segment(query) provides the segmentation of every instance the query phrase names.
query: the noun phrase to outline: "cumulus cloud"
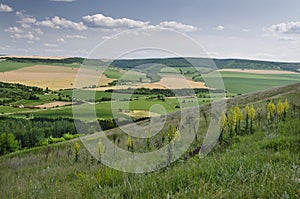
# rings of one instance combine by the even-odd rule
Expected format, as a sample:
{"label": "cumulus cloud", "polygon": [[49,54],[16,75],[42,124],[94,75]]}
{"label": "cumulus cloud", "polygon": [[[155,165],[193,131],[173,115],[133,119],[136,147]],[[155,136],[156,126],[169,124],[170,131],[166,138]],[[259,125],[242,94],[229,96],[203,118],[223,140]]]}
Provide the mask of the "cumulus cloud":
{"label": "cumulus cloud", "polygon": [[281,23],[274,25],[271,26],[267,29],[272,32],[282,33],[299,34],[300,34],[300,21],[298,21],[296,22]]}
{"label": "cumulus cloud", "polygon": [[88,28],[81,22],[75,22],[68,20],[64,18],[61,18],[57,16],[56,16],[51,19],[47,19],[42,21],[39,21],[35,23],[36,25],[41,26],[58,29],[63,28],[67,29],[80,30],[85,30]]}
{"label": "cumulus cloud", "polygon": [[20,19],[20,20],[16,22],[20,24],[22,24],[20,25],[24,28],[30,28],[32,24],[34,24],[37,20],[31,16],[26,14],[22,11],[17,11],[16,14]]}
{"label": "cumulus cloud", "polygon": [[42,35],[44,34],[42,30],[39,28],[33,30],[37,33],[37,34]]}
{"label": "cumulus cloud", "polygon": [[221,25],[218,26],[213,29],[220,31],[221,31],[225,29],[225,27]]}
{"label": "cumulus cloud", "polygon": [[59,42],[63,42],[61,43],[65,42],[64,38],[60,38],[56,40]]}
{"label": "cumulus cloud", "polygon": [[13,8],[5,4],[2,4],[1,2],[0,7],[0,12],[12,12],[13,10]]}
{"label": "cumulus cloud", "polygon": [[45,43],[44,42],[43,46],[53,48],[59,46],[57,44]]}
{"label": "cumulus cloud", "polygon": [[87,37],[86,36],[78,35],[66,35],[66,38],[71,39],[87,39]]}
{"label": "cumulus cloud", "polygon": [[97,14],[93,15],[88,15],[83,17],[84,22],[89,26],[92,27],[97,27],[107,29],[113,29],[126,28],[130,29],[139,28],[161,28],[174,30],[188,32],[197,30],[197,28],[191,25],[188,25],[174,21],[164,21],[160,23],[157,25],[150,24],[150,22],[148,21],[141,21],[125,18],[115,19],[111,17],[105,16],[102,14]]}
{"label": "cumulus cloud", "polygon": [[40,38],[35,36],[32,32],[28,32],[28,33],[21,34],[17,33],[16,34],[12,34],[11,37],[15,39],[23,39],[36,40],[40,40]]}
{"label": "cumulus cloud", "polygon": [[108,17],[101,14],[97,14],[93,15],[88,15],[83,17],[83,20],[90,25],[95,27],[110,28],[143,28],[148,26],[149,22],[146,22],[138,21],[126,18],[117,19],[111,18],[113,17]]}
{"label": "cumulus cloud", "polygon": [[242,29],[242,32],[249,32],[251,30],[247,29]]}
{"label": "cumulus cloud", "polygon": [[7,32],[12,33],[23,33],[23,30],[19,29],[21,28],[15,27],[8,27],[10,28],[4,30]]}
{"label": "cumulus cloud", "polygon": [[181,23],[173,21],[164,21],[159,24],[159,27],[170,29],[173,29],[174,30],[187,32],[196,31],[197,29],[197,28],[191,25],[188,25]]}

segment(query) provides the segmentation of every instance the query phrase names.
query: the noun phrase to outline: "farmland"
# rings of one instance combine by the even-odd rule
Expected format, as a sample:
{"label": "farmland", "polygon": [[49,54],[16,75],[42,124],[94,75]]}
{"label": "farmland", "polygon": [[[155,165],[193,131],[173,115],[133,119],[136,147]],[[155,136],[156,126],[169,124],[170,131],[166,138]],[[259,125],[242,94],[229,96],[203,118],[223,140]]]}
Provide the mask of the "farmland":
{"label": "farmland", "polygon": [[[183,197],[194,198],[202,197],[213,198],[217,197],[224,198],[251,198],[255,197],[266,198],[270,197],[275,198],[286,197],[295,198],[299,197],[299,154],[299,110],[289,112],[285,122],[281,121],[271,124],[264,118],[261,126],[255,121],[255,132],[251,134],[237,135],[231,140],[227,136],[227,143],[219,144],[204,158],[191,155],[187,152],[183,157],[165,169],[146,174],[136,174],[124,173],[110,168],[98,163],[83,146],[81,146],[79,160],[75,162],[74,155],[68,155],[67,151],[73,151],[74,141],[56,144],[19,152],[2,157],[0,163],[1,183],[4,187],[0,190],[3,197],[8,198],[16,196],[24,198],[29,197],[59,197],[63,198],[71,195],[80,198],[98,197],[109,198],[113,197],[118,198],[146,198],[150,195],[156,198],[169,197],[179,198]],[[291,104],[300,105],[297,97],[299,93],[299,84],[276,89],[237,97],[228,101],[228,104],[240,104],[242,108],[247,104],[254,104],[255,109],[264,108],[270,98],[275,103],[285,99]],[[144,150],[144,145],[135,140],[135,150]],[[200,140],[192,145],[191,151],[202,143],[201,135]],[[126,142],[125,136],[118,135],[121,145]],[[204,128],[205,122],[201,121],[199,129]],[[150,147],[155,147],[153,139]],[[18,176],[18,181],[13,180]]]}
{"label": "farmland", "polygon": [[[87,78],[86,88],[75,88],[75,79],[82,59],[76,58],[45,60],[10,58],[10,61],[2,61],[4,71],[0,75],[0,172],[1,196],[5,198],[41,198],[50,197],[63,198],[67,197],[80,198],[153,198],[295,198],[300,197],[299,186],[299,145],[300,107],[299,94],[300,74],[294,71],[292,66],[286,63],[280,64],[290,70],[279,70],[277,63],[245,61],[243,68],[233,67],[244,61],[216,60],[223,69],[219,71],[224,83],[225,91],[220,84],[214,84],[218,74],[201,65],[198,70],[177,59],[154,60],[155,64],[151,66],[147,60],[121,60],[105,70],[105,63],[92,60],[91,66],[81,71],[82,77]],[[133,153],[132,158],[142,153],[153,152],[161,148],[166,149],[165,154],[156,157],[155,161],[159,161],[167,167],[143,174],[122,172],[104,165],[106,158],[115,158],[117,164],[124,157],[116,153],[116,149]],[[193,134],[193,140],[189,148],[176,159],[172,150],[182,147],[177,142],[184,139],[186,134]],[[128,136],[123,130],[127,129],[135,133],[131,120],[139,127],[144,128],[143,135],[160,128],[152,137],[141,138]],[[219,111],[227,119],[215,118],[210,111],[213,104],[224,103],[228,106]],[[206,140],[206,133],[213,121],[216,138],[214,148]],[[114,143],[114,147],[108,146],[99,133],[99,124],[109,142]],[[90,85],[88,79],[96,79],[103,73],[101,80],[98,85]],[[157,124],[150,126],[152,119],[160,119],[166,122],[161,127]],[[190,119],[199,117],[199,126],[191,128],[193,123]],[[138,166],[147,168],[150,158]],[[100,143],[101,148],[88,148],[88,146]],[[157,66],[163,61],[169,67],[163,68]],[[135,62],[142,63],[143,67],[135,67]],[[264,70],[257,70],[260,63]],[[203,80],[209,80],[209,87]],[[150,68],[145,68],[145,61]],[[96,113],[94,119],[93,109]],[[175,147],[171,150],[170,145]]]}

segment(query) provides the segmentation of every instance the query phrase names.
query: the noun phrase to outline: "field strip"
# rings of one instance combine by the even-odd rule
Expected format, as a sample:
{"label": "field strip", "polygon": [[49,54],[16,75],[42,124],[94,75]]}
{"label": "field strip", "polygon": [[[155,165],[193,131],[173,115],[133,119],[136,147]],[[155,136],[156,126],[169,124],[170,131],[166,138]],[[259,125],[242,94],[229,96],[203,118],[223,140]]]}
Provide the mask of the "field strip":
{"label": "field strip", "polygon": [[190,80],[185,79],[181,77],[175,76],[163,76],[159,82],[149,83],[138,84],[124,85],[119,85],[111,87],[104,87],[96,88],[97,91],[104,91],[110,89],[121,89],[136,88],[140,88],[159,89],[174,89],[193,88],[209,88],[207,87],[206,87],[204,82],[197,82]]}
{"label": "field strip", "polygon": [[222,72],[240,72],[245,73],[262,74],[300,74],[300,73],[290,71],[276,70],[262,70],[246,69],[221,69],[217,71]]}

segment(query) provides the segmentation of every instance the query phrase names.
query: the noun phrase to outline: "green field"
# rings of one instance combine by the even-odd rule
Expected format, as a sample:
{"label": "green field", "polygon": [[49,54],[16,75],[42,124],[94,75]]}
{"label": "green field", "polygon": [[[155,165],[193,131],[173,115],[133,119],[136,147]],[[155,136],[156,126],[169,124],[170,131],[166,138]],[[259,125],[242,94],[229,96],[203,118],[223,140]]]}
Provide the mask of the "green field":
{"label": "green field", "polygon": [[[224,84],[225,88],[228,92],[237,94],[239,93],[243,94],[256,91],[263,90],[279,86],[282,86],[295,83],[300,82],[300,74],[276,74],[272,75],[266,74],[255,74],[236,72],[221,72],[221,74]],[[205,75],[206,78],[213,78],[215,77],[210,74]],[[219,89],[219,85],[211,85]]]}
{"label": "green field", "polygon": [[[95,108],[96,113],[98,119],[108,119],[115,118],[112,114],[113,109],[117,114],[117,118],[126,118],[127,116],[120,112],[119,114],[119,108],[123,111],[127,110],[127,104],[129,103],[129,111],[138,110],[142,110],[149,111],[152,106],[157,105],[161,105],[161,108],[157,108],[153,110],[155,113],[162,114],[166,111],[166,113],[172,112],[179,109],[175,108],[179,105],[178,99],[172,98],[167,98],[164,102],[160,100],[149,100],[141,98],[141,99],[131,101],[105,102],[98,103],[94,104],[86,104],[75,106],[76,110],[81,110],[80,116],[85,120],[93,119],[89,116],[91,108]],[[53,118],[62,117],[73,118],[72,107],[68,106],[69,107],[62,107],[54,109],[44,110],[36,110],[32,111],[31,116],[36,117],[44,117],[49,118],[47,117]],[[197,103],[200,105],[203,104],[208,103],[208,98],[199,99],[198,103],[196,101],[189,98],[183,99],[182,97],[181,101],[186,100],[181,106],[188,107],[193,106]],[[29,113],[24,114],[22,113],[16,113],[11,116],[18,117],[25,117]],[[17,108],[14,109],[17,112]],[[0,112],[2,110],[0,107]],[[18,109],[21,111],[23,109]],[[12,109],[8,109],[8,111]]]}
{"label": "green field", "polygon": [[30,66],[36,65],[37,64],[31,63],[26,63],[16,62],[12,62],[0,61],[0,72],[4,72],[11,71],[19,69]]}

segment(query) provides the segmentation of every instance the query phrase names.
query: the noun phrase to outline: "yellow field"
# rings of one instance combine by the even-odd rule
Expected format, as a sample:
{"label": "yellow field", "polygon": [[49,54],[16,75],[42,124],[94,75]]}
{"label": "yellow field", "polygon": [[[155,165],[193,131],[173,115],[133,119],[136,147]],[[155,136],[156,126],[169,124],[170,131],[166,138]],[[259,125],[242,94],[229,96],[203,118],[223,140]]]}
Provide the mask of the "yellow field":
{"label": "yellow field", "polygon": [[[17,70],[0,73],[0,81],[12,83],[18,83],[30,86],[35,86],[39,87],[44,88],[48,87],[50,89],[55,90],[71,88],[75,88],[74,83],[76,79],[77,74],[80,69],[76,68],[55,66],[39,65],[34,66],[22,68]],[[98,79],[102,71],[98,71],[89,69],[84,69],[80,71],[82,81],[87,81],[86,86],[91,86],[87,84],[92,80],[96,80],[92,82],[97,82]],[[101,86],[106,85],[110,82],[114,80],[103,75],[100,80],[97,86]],[[81,81],[81,85],[85,85]]]}
{"label": "yellow field", "polygon": [[122,112],[131,117],[141,118],[144,117],[153,117],[160,116],[160,114],[145,110],[132,110],[128,112],[126,113],[127,112]]}
{"label": "yellow field", "polygon": [[95,89],[97,90],[106,91],[104,90],[113,89],[126,89],[130,87],[131,88],[140,88],[159,89],[173,89],[192,88],[207,88],[204,82],[197,82],[187,79],[184,78],[178,75],[174,74],[175,75],[167,75],[163,76],[159,82],[153,83],[134,84],[130,85],[123,85],[111,87],[102,87]]}

